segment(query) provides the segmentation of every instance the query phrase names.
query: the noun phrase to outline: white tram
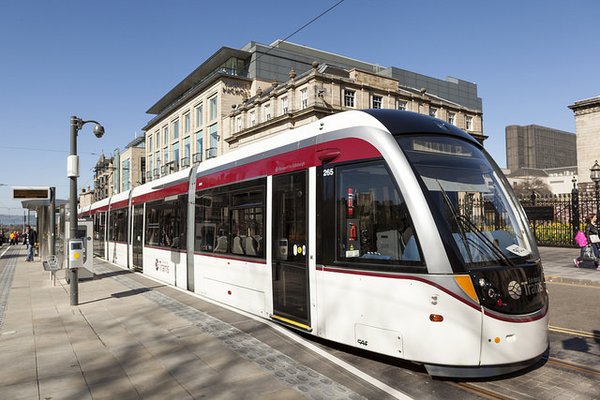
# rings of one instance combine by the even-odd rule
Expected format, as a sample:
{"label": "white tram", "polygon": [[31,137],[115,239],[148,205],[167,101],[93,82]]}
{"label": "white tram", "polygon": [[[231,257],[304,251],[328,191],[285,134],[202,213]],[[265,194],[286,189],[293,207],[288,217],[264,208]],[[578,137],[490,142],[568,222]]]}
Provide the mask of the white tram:
{"label": "white tram", "polygon": [[332,341],[423,364],[432,376],[477,377],[497,375],[522,369],[538,361],[547,350],[548,299],[539,254],[525,216],[507,181],[481,145],[465,132],[441,120],[414,113],[391,110],[367,110],[340,113],[247,146],[102,201],[80,211],[81,216],[93,217],[98,256],[181,288]]}

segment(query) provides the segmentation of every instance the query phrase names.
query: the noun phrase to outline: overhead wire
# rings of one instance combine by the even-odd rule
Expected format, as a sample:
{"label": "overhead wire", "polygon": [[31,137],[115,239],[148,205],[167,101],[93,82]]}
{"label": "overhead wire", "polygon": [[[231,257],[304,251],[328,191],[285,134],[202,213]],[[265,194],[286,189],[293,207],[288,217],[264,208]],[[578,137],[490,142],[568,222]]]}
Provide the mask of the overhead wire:
{"label": "overhead wire", "polygon": [[[38,148],[30,147],[12,146],[8,146],[0,145],[0,149],[24,150],[33,151],[53,152],[60,153],[68,153],[70,152],[65,150]],[[90,152],[79,152],[79,154],[97,155],[100,153]]]}
{"label": "overhead wire", "polygon": [[346,0],[339,0],[338,2],[330,7],[326,10],[303,25],[295,31],[280,41],[278,42],[276,46],[271,46],[268,50],[263,53],[259,54],[251,63],[259,60],[262,56],[267,55],[270,51],[274,49],[281,43],[285,42],[292,37],[328,13],[345,1]]}

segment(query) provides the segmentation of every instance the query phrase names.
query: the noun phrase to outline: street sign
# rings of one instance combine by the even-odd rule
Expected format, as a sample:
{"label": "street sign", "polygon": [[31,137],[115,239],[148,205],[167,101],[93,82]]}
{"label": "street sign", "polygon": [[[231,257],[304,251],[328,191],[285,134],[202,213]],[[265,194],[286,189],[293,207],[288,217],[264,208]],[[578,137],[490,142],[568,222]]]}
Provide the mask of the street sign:
{"label": "street sign", "polygon": [[550,206],[523,206],[525,212],[527,216],[530,221],[554,221],[554,207]]}
{"label": "street sign", "polygon": [[17,200],[17,199],[21,200],[26,199],[50,199],[50,187],[13,187],[13,199]]}

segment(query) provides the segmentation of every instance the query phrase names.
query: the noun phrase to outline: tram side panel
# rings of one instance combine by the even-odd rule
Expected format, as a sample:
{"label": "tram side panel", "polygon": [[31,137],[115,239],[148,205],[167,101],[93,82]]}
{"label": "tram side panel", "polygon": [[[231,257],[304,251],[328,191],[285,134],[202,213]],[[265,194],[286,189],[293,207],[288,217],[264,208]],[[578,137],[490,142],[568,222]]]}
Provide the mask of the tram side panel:
{"label": "tram side panel", "polygon": [[[196,291],[208,297],[258,315],[266,316],[267,299],[266,294],[270,280],[270,268],[267,267],[265,250],[267,231],[265,224],[267,211],[265,207],[266,201],[266,178],[262,177],[241,182],[230,183],[228,172],[213,177],[213,181],[225,184],[213,188],[197,191],[195,200],[194,259],[194,286]],[[199,182],[206,178],[200,177]]]}
{"label": "tram side panel", "polygon": [[230,259],[196,254],[194,258],[194,274],[196,291],[204,296],[266,318],[265,282],[270,278],[269,270],[265,264],[243,260]]}
{"label": "tram side panel", "polygon": [[183,288],[187,288],[187,283],[186,256],[185,252],[149,246],[145,246],[143,253],[143,273],[168,284]]}
{"label": "tram side panel", "polygon": [[[341,270],[334,270],[321,267],[318,273],[318,295],[319,301],[318,314],[320,330],[318,335],[359,348],[414,361],[440,364],[463,365],[478,365],[480,352],[481,322],[481,313],[465,304],[438,287],[431,285],[422,277],[392,275],[385,277],[371,276],[367,273],[359,274]],[[432,314],[441,315],[445,318],[442,322],[434,322],[429,319]]]}
{"label": "tram side panel", "polygon": [[127,243],[110,241],[107,244],[108,261],[123,267],[127,268],[128,248]]}

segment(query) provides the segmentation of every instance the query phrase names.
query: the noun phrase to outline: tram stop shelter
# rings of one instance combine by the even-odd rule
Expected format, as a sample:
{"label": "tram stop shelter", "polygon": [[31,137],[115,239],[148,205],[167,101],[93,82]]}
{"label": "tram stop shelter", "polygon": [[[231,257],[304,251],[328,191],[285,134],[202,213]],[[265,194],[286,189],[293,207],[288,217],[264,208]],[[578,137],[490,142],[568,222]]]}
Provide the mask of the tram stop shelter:
{"label": "tram stop shelter", "polygon": [[[28,199],[22,201],[22,207],[31,211],[35,211],[37,215],[37,224],[35,228],[38,234],[38,254],[42,260],[46,260],[51,253],[52,245],[52,240],[55,240],[55,249],[60,262],[62,265],[62,259],[64,256],[64,234],[59,227],[58,219],[64,218],[64,211],[65,205],[69,202],[66,200],[55,200],[55,208],[54,213],[55,223],[53,224],[52,220],[53,214],[51,199]],[[56,215],[57,211],[61,212],[57,219]],[[53,236],[52,231],[53,225],[55,231]]]}

